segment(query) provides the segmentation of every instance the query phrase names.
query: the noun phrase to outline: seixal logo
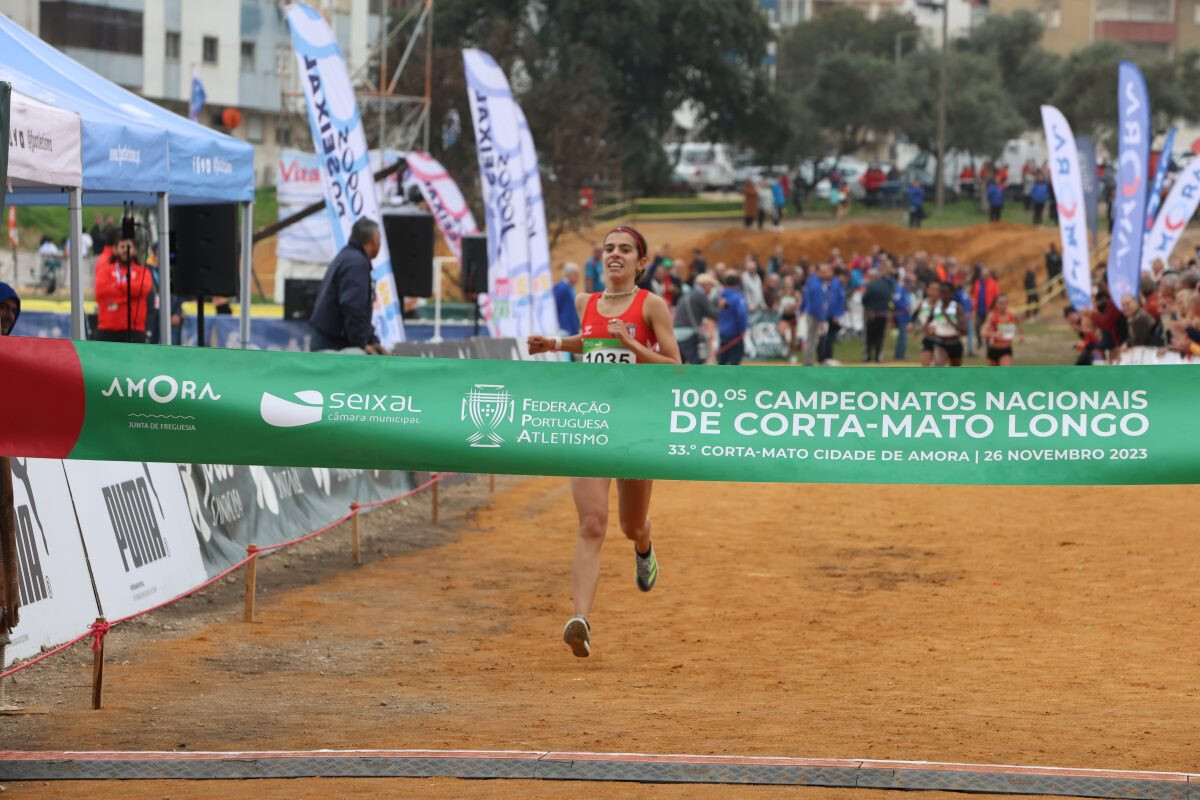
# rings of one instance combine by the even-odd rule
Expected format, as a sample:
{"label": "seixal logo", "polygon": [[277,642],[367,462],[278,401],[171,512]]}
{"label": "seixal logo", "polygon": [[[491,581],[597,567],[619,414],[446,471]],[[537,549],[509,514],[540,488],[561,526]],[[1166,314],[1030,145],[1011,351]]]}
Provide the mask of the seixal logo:
{"label": "seixal logo", "polygon": [[507,416],[509,423],[514,419],[515,401],[503,385],[475,384],[462,400],[461,420],[470,419],[478,430],[466,439],[472,447],[499,447],[504,439],[495,431]]}
{"label": "seixal logo", "polygon": [[288,428],[314,424],[322,419],[324,408],[324,397],[320,391],[312,390],[304,390],[293,394],[300,402],[285,399],[267,392],[263,393],[260,404],[260,413],[264,421],[271,426]]}

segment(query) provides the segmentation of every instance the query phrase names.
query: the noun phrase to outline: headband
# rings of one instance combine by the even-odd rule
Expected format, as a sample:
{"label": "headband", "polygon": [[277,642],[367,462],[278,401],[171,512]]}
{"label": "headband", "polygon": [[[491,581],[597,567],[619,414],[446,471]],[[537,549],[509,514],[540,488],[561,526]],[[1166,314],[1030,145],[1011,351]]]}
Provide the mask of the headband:
{"label": "headband", "polygon": [[606,234],[605,238],[613,233],[620,232],[630,234],[635,240],[637,247],[639,259],[647,256],[648,249],[646,241],[642,234],[633,228],[626,226],[617,226],[612,229]]}

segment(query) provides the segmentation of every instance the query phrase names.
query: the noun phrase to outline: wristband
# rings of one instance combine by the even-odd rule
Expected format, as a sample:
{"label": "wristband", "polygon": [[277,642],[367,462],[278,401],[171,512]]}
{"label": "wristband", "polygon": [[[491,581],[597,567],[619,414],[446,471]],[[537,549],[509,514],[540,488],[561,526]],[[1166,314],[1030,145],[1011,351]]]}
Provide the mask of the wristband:
{"label": "wristband", "polygon": [[562,341],[561,337],[554,337],[554,351],[560,351],[562,346]]}

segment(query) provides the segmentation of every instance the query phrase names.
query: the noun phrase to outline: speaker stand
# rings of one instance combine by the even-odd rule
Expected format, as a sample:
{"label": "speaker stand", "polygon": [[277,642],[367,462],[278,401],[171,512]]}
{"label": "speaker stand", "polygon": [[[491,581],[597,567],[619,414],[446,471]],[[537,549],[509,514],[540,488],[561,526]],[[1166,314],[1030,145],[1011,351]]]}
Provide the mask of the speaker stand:
{"label": "speaker stand", "polygon": [[207,346],[205,335],[205,298],[201,295],[197,295],[197,324],[198,346],[203,347]]}
{"label": "speaker stand", "polygon": [[479,335],[479,307],[478,294],[475,294],[473,300],[473,311],[472,315],[473,321],[473,336],[478,337]]}

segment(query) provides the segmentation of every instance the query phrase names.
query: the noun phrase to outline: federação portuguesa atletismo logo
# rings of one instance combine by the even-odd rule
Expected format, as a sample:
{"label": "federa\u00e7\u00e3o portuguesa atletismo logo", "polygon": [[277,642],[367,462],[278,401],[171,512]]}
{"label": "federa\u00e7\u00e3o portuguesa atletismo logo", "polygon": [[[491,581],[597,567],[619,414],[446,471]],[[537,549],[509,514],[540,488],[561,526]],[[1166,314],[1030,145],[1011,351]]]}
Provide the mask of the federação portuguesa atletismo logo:
{"label": "federa\u00e7\u00e3o portuguesa atletismo logo", "polygon": [[469,418],[477,430],[466,439],[472,447],[499,447],[504,439],[495,431],[506,418],[510,423],[513,419],[515,410],[515,400],[507,391],[504,385],[488,384],[475,384],[463,399],[460,419],[464,421]]}

